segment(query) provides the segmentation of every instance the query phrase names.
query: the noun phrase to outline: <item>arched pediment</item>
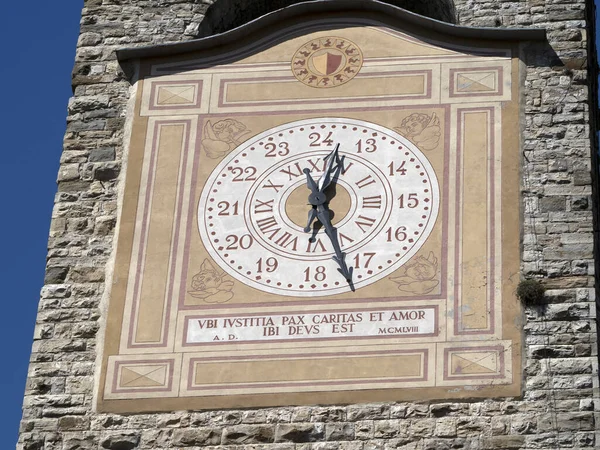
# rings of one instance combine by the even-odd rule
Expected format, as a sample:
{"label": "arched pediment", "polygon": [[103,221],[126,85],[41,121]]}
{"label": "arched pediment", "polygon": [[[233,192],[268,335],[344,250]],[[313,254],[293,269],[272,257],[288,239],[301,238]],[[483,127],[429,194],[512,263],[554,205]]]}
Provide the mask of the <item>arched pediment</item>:
{"label": "arched pediment", "polygon": [[[279,9],[302,2],[304,0],[281,0],[255,1],[249,2],[245,0],[216,0],[208,9],[205,17],[200,25],[198,37],[204,37],[225,32]],[[389,4],[423,16],[453,24],[455,23],[455,9],[453,0],[383,0],[383,3]],[[371,0],[364,0],[364,3],[378,3]]]}

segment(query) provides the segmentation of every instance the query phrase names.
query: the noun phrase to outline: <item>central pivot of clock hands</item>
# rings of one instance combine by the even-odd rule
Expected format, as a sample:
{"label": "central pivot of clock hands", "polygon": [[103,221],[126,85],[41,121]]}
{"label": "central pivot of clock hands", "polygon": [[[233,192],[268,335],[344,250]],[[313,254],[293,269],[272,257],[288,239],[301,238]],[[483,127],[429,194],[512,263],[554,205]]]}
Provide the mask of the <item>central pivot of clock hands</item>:
{"label": "central pivot of clock hands", "polygon": [[352,279],[353,268],[346,265],[345,258],[345,253],[342,252],[338,239],[337,230],[331,223],[327,197],[324,191],[330,185],[332,181],[336,180],[343,168],[343,159],[339,155],[339,143],[330,154],[324,158],[327,163],[325,171],[316,184],[310,173],[310,169],[306,168],[302,171],[306,174],[307,181],[307,185],[311,191],[309,195],[308,200],[312,207],[308,214],[308,223],[304,230],[306,232],[310,232],[312,223],[316,218],[320,221],[324,228],[326,234],[330,240],[334,249],[336,255],[331,257],[339,266],[338,270],[346,280],[350,286],[351,290],[355,291]]}

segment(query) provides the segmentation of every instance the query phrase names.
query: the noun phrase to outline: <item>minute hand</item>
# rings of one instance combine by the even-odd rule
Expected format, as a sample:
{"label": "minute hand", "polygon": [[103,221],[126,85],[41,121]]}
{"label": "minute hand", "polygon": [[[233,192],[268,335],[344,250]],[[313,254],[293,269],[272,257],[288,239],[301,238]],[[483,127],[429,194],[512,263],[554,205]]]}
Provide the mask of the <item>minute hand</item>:
{"label": "minute hand", "polygon": [[350,283],[352,279],[352,270],[347,267],[345,260],[345,255],[342,251],[339,244],[337,234],[337,229],[332,224],[329,218],[329,209],[323,205],[319,205],[317,208],[317,217],[324,227],[325,231],[331,242],[335,252],[335,256],[332,257],[340,267],[338,270],[345,278]]}
{"label": "minute hand", "polygon": [[[339,156],[339,150],[340,144],[338,143],[335,148],[330,154],[326,156],[327,165],[323,174],[318,182],[318,188],[320,192],[324,192],[324,190],[328,187],[332,180],[338,176],[341,168],[341,162]],[[333,169],[333,164],[337,164],[337,168]],[[332,178],[332,175],[335,171],[335,174]]]}

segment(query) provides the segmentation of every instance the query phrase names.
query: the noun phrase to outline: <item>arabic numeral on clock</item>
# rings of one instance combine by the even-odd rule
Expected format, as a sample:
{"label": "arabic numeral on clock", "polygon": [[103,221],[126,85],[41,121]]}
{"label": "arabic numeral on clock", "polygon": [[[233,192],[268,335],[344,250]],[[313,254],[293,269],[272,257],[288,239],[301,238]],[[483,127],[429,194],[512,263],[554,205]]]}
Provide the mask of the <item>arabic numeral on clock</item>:
{"label": "arabic numeral on clock", "polygon": [[[289,143],[284,141],[284,142],[279,143],[278,147],[275,143],[267,143],[264,147],[267,152],[264,157],[286,156],[290,153],[289,147]],[[281,148],[277,151],[277,147]]]}
{"label": "arabic numeral on clock", "polygon": [[235,176],[232,181],[234,182],[253,181],[257,179],[255,176],[257,172],[256,167],[251,166],[244,168],[239,167],[235,167],[231,168],[231,171]]}
{"label": "arabic numeral on clock", "polygon": [[406,175],[407,169],[405,168],[406,162],[407,161],[401,161],[400,165],[397,168],[394,162],[390,163],[389,167],[388,165],[389,171],[389,176],[394,176],[397,172],[401,175]]}
{"label": "arabic numeral on clock", "polygon": [[404,194],[401,194],[398,199],[399,201],[399,208],[402,209],[406,207],[411,208],[415,208],[418,206],[419,202],[418,198],[416,193],[411,193],[409,194],[408,194],[406,198],[405,198]]}
{"label": "arabic numeral on clock", "polygon": [[393,238],[396,240],[401,242],[407,239],[407,235],[406,230],[408,229],[404,226],[400,226],[394,231],[392,227],[388,228],[386,232],[387,236],[387,242],[392,242]]}
{"label": "arabic numeral on clock", "polygon": [[333,140],[331,139],[333,132],[329,132],[327,136],[323,139],[321,134],[317,132],[314,132],[309,134],[309,139],[311,139],[310,147],[311,146],[312,147],[329,146],[329,147],[333,145]]}
{"label": "arabic numeral on clock", "polygon": [[241,249],[245,250],[249,249],[252,245],[254,241],[253,237],[249,234],[241,236],[233,235],[228,235],[225,240],[229,245],[225,248],[228,250],[236,250]]}
{"label": "arabic numeral on clock", "polygon": [[263,261],[263,258],[260,258],[256,263],[258,268],[257,269],[257,273],[262,273],[264,268],[265,271],[270,273],[275,271],[278,267],[278,261],[277,259],[273,257],[269,257]]}
{"label": "arabic numeral on clock", "polygon": [[369,138],[363,141],[363,139],[359,139],[357,143],[355,144],[358,148],[357,153],[362,153],[363,151],[369,153],[375,152],[378,149],[375,138]]}
{"label": "arabic numeral on clock", "polygon": [[366,252],[361,255],[362,254],[357,254],[354,258],[355,263],[354,267],[358,269],[362,267],[363,268],[368,268],[371,261],[376,254],[375,252]]}
{"label": "arabic numeral on clock", "polygon": [[304,272],[305,276],[305,282],[309,282],[313,280],[316,281],[320,282],[325,280],[326,279],[326,275],[325,270],[327,269],[323,266],[317,266],[313,271],[311,267],[309,265]]}
{"label": "arabic numeral on clock", "polygon": [[[220,210],[218,214],[220,216],[238,215],[239,209],[239,203],[237,200],[235,203],[231,204],[230,203],[226,201],[222,201],[217,204],[217,206]],[[232,210],[230,215],[230,209]]]}

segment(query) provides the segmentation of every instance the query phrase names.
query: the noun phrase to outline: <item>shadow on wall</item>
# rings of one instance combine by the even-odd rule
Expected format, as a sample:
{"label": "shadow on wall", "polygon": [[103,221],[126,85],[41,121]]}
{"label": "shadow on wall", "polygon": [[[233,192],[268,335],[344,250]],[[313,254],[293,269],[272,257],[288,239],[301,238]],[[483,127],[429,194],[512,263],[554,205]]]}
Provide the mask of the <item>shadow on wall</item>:
{"label": "shadow on wall", "polygon": [[[201,23],[197,37],[200,38],[225,32],[264,15],[268,13],[307,0],[216,0],[208,9],[205,17]],[[456,23],[454,1],[450,0],[382,0],[383,3],[387,3],[430,18],[450,23]],[[371,1],[365,0],[365,3]]]}

